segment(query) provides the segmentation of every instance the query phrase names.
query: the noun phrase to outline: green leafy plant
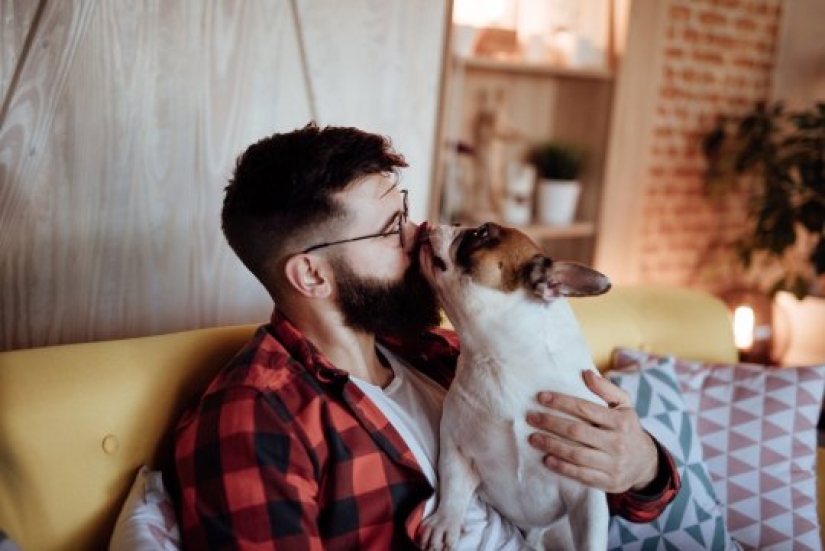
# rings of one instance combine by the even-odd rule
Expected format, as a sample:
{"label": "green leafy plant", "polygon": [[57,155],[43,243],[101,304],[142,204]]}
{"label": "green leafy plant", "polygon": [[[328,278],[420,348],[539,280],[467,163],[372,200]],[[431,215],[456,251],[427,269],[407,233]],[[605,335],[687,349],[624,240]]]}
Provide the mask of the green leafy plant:
{"label": "green leafy plant", "polygon": [[764,253],[781,264],[780,277],[769,285],[770,294],[784,289],[801,298],[808,294],[825,291],[816,287],[825,272],[825,150],[825,103],[818,103],[812,108],[800,111],[786,111],[782,102],[760,104],[740,118],[723,117],[703,140],[702,149],[708,164],[706,191],[713,197],[735,190],[746,190],[749,197],[748,212],[749,227],[738,244],[742,266],[749,269],[756,254]]}
{"label": "green leafy plant", "polygon": [[536,144],[529,149],[526,161],[535,166],[539,178],[558,180],[575,180],[580,176],[586,166],[587,158],[587,153],[585,149],[577,145],[569,143],[556,141],[549,141]]}

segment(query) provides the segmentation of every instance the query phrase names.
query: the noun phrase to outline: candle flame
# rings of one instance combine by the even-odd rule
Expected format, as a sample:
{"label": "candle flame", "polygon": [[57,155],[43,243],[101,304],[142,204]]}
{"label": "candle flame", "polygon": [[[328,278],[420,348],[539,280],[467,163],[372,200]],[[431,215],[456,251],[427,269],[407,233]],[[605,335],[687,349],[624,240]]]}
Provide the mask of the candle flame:
{"label": "candle flame", "polygon": [[755,317],[753,309],[748,306],[738,306],[734,312],[733,324],[735,344],[738,349],[745,350],[752,347],[754,340]]}

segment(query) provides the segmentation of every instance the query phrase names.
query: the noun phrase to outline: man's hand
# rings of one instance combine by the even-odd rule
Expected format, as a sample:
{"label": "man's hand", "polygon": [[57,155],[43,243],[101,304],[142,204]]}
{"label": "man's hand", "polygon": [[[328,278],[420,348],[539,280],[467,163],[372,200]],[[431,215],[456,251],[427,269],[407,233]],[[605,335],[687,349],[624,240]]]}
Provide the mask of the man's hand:
{"label": "man's hand", "polygon": [[593,371],[584,371],[585,384],[609,405],[604,406],[582,399],[558,393],[542,392],[538,394],[538,402],[550,409],[569,415],[573,419],[557,416],[546,412],[532,411],[528,413],[527,423],[541,430],[530,435],[530,444],[546,454],[544,461],[547,467],[554,471],[609,493],[621,493],[630,489],[638,491],[648,486],[655,478],[658,471],[658,452],[651,438],[643,429],[627,394],[608,380]]}

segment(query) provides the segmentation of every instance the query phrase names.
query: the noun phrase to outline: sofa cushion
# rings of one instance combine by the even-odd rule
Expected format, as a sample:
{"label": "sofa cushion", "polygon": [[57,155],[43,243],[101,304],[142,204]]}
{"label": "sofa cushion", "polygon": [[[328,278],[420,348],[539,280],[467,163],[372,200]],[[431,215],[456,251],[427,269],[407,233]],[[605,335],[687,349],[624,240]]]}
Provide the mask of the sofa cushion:
{"label": "sofa cushion", "polygon": [[[717,494],[724,505],[727,524],[734,538],[747,547],[787,549],[820,549],[819,523],[816,506],[816,470],[817,424],[825,385],[825,366],[774,368],[745,364],[720,364],[674,359],[675,370],[689,411],[695,420],[709,472]],[[641,364],[645,367],[659,361],[661,357],[626,349],[617,349],[613,365],[618,368]]]}
{"label": "sofa cushion", "polygon": [[729,549],[735,545],[726,529],[721,506],[714,491],[702,454],[702,448],[691,417],[687,412],[671,360],[663,359],[649,362],[645,369],[626,372],[610,372],[610,379],[629,394],[644,428],[672,453],[682,480],[682,489],[658,519],[646,524],[634,524],[617,517],[611,517],[609,533],[609,549],[677,549],[682,550]]}
{"label": "sofa cushion", "polygon": [[140,469],[118,518],[109,547],[110,551],[151,551],[155,550],[168,551],[176,551],[180,546],[180,536],[173,504],[164,486],[161,473],[157,471],[151,471],[144,465]]}

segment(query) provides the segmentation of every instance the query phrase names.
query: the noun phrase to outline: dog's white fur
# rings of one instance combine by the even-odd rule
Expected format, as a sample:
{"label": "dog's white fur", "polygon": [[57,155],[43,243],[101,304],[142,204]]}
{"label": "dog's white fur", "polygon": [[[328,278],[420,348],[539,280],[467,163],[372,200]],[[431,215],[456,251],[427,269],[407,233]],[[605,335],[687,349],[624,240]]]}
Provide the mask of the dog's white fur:
{"label": "dog's white fur", "polygon": [[[541,548],[546,544],[555,549],[604,550],[607,546],[608,512],[605,493],[554,473],[542,463],[542,453],[529,445],[527,436],[536,431],[525,422],[528,410],[540,408],[535,398],[539,391],[552,390],[605,404],[583,384],[582,370],[594,368],[590,352],[564,294],[597,294],[610,288],[606,277],[583,266],[545,260],[545,280],[506,290],[489,281],[480,284],[465,266],[458,266],[456,256],[463,232],[478,231],[447,226],[427,227],[429,237],[421,252],[422,271],[436,291],[446,313],[460,337],[461,349],[456,376],[445,398],[440,437],[439,476],[439,502],[437,510],[422,524],[421,543],[428,549],[457,549],[465,511],[474,491],[527,534],[529,544]],[[527,262],[541,250],[518,231],[519,253],[496,249],[510,246],[509,238],[484,250],[484,262],[498,261],[499,268],[523,269],[507,263]],[[580,293],[573,286],[580,269],[591,287]],[[516,230],[492,225],[511,236]],[[594,278],[600,290],[593,292]],[[533,248],[522,245],[524,238]]]}

